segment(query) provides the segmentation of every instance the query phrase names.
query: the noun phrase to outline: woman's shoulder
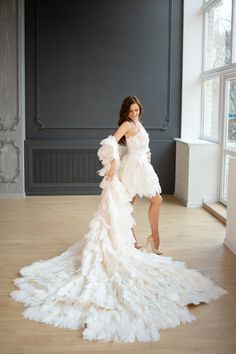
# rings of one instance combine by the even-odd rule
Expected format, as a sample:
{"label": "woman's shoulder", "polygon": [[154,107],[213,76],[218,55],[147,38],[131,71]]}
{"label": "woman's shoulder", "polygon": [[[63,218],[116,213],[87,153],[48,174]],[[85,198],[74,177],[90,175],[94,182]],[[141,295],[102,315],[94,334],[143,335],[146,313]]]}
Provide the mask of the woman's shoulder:
{"label": "woman's shoulder", "polygon": [[120,125],[127,128],[130,127],[130,122],[129,121],[125,121]]}
{"label": "woman's shoulder", "polygon": [[124,132],[125,133],[130,132],[132,129],[132,127],[129,121],[124,121],[120,126],[120,127]]}

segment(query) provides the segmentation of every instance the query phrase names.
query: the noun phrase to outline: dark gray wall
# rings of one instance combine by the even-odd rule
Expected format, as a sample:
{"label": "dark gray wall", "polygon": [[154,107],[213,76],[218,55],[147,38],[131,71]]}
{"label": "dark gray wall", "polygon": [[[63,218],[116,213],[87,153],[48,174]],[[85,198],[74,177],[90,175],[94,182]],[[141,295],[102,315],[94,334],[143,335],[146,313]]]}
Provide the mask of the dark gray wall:
{"label": "dark gray wall", "polygon": [[126,95],[135,94],[140,98],[144,106],[143,124],[149,133],[151,139],[150,146],[153,156],[152,163],[159,176],[164,193],[173,193],[174,187],[175,153],[175,144],[172,137],[180,137],[182,43],[182,0],[71,0],[67,1],[55,0],[26,0],[25,6],[26,34],[26,194],[88,194],[99,193],[99,179],[95,172],[100,168],[96,153],[101,139],[114,132],[117,127],[118,114],[121,102]]}

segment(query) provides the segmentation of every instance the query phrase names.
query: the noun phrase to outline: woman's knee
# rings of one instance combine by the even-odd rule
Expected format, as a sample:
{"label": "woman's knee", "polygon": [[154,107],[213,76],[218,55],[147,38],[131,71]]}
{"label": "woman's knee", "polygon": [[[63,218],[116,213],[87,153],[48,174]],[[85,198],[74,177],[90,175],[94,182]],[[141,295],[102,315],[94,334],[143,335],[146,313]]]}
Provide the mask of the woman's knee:
{"label": "woman's knee", "polygon": [[161,205],[163,201],[163,199],[160,194],[157,194],[157,195],[151,198],[150,199],[151,204]]}

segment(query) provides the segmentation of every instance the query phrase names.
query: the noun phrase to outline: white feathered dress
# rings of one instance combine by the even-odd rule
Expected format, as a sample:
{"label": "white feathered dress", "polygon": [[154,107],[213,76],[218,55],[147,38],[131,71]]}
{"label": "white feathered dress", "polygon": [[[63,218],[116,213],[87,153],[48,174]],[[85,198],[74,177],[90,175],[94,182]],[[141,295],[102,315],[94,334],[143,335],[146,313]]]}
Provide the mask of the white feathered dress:
{"label": "white feathered dress", "polygon": [[137,194],[140,197],[153,197],[157,194],[161,194],[161,187],[159,181],[158,175],[157,175],[148,159],[148,153],[150,152],[149,145],[149,136],[145,129],[139,121],[139,131],[133,136],[126,138],[127,145],[126,152],[121,158],[120,168],[118,172],[119,178],[122,183],[130,195],[131,199]]}
{"label": "white feathered dress", "polygon": [[[123,185],[115,174],[111,182],[103,178],[100,185],[102,189],[101,198],[98,208],[90,222],[88,232],[76,243],[59,255],[47,260],[40,260],[20,269],[21,277],[15,278],[14,283],[19,289],[11,292],[10,296],[15,300],[21,302],[27,307],[23,313],[25,318],[59,327],[67,328],[76,330],[83,329],[83,338],[90,340],[129,342],[137,341],[144,342],[159,341],[159,329],[177,326],[181,323],[189,322],[194,319],[187,306],[191,303],[196,304],[203,302],[209,303],[227,292],[223,289],[217,286],[214,282],[200,274],[197,270],[187,269],[184,263],[174,261],[169,257],[159,256],[152,253],[145,253],[135,248],[131,227],[136,223],[131,215],[133,208],[130,202],[130,196]],[[110,136],[102,140],[98,155],[104,167],[98,171],[102,177],[110,167],[110,161],[116,158],[118,166],[120,162],[118,145],[114,136]]]}

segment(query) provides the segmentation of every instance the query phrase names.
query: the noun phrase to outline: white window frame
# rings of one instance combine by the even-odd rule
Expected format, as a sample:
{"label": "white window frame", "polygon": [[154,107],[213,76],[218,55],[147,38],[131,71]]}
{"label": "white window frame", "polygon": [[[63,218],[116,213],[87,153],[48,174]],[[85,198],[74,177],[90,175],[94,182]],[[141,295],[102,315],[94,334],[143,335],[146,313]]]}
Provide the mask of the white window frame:
{"label": "white window frame", "polygon": [[[219,112],[220,108],[220,86],[221,76],[216,74],[217,73],[209,73],[209,74],[202,76],[201,85],[201,135],[201,139],[207,140],[213,142],[219,143],[220,139],[220,116]],[[218,107],[218,137],[216,138],[211,137],[204,134],[204,83],[205,81],[210,79],[214,79],[215,78],[219,78],[219,88]]]}
{"label": "white window frame", "polygon": [[[236,74],[236,0],[232,0],[232,10],[231,21],[232,25],[231,32],[231,53],[230,64],[212,69],[205,70],[206,50],[207,27],[205,17],[206,19],[205,13],[217,4],[221,2],[221,0],[205,0],[202,6],[203,26],[202,51],[202,62],[201,85],[201,123],[200,138],[206,140],[211,141],[219,144],[220,151],[219,162],[219,169],[218,174],[219,178],[218,189],[218,200],[226,205],[227,201],[222,197],[223,186],[224,180],[224,156],[226,156],[228,149],[225,148],[225,143],[226,131],[225,126],[226,122],[225,118],[226,110],[225,99],[227,94],[225,90],[226,86],[226,81],[230,78],[234,78]],[[219,95],[218,126],[218,140],[211,137],[204,135],[204,80],[211,79],[219,77]],[[230,155],[236,156],[235,152],[230,151]]]}
{"label": "white window frame", "polygon": [[230,57],[231,64],[226,65],[213,69],[205,70],[205,61],[206,55],[205,57],[206,49],[207,27],[205,21],[205,13],[211,9],[213,7],[222,1],[223,0],[208,0],[208,1],[204,3],[202,7],[203,25],[203,35],[202,42],[203,46],[202,55],[202,73],[210,73],[222,71],[225,68],[230,66],[234,63],[236,62],[236,0],[232,0],[232,6],[231,21],[232,25],[231,32],[231,59]]}
{"label": "white window frame", "polygon": [[235,63],[236,61],[236,0],[232,0],[232,19],[231,17],[232,23],[232,32],[231,36],[232,40],[231,44],[232,56],[231,54],[232,62],[230,63]]}
{"label": "white window frame", "polygon": [[224,198],[222,193],[224,185],[225,158],[227,154],[228,155],[236,157],[236,151],[232,149],[226,147],[227,127],[227,122],[225,118],[227,113],[226,98],[228,98],[228,93],[226,87],[226,82],[231,79],[236,79],[236,66],[235,64],[235,68],[232,68],[222,75],[221,85],[222,95],[222,103],[220,115],[221,117],[221,136],[220,153],[219,174],[220,178],[219,191],[219,200],[225,205],[227,205],[227,200],[225,199]]}
{"label": "white window frame", "polygon": [[222,75],[235,68],[236,64],[235,62],[236,60],[236,0],[232,0],[232,12],[231,21],[232,25],[231,34],[231,64],[208,70],[204,70],[205,62],[206,54],[205,56],[206,50],[206,43],[207,27],[205,21],[205,12],[206,12],[217,4],[223,0],[209,0],[204,3],[202,7],[203,21],[203,37],[202,41],[203,45],[202,56],[202,63],[201,86],[201,124],[200,135],[201,139],[202,139],[214,142],[219,143],[221,138],[221,125],[222,125],[221,121],[222,117],[218,109],[219,114],[218,119],[218,139],[217,139],[204,135],[204,88],[203,90],[205,80],[214,78],[219,77],[220,84],[219,93],[219,110],[223,103],[222,100]]}

